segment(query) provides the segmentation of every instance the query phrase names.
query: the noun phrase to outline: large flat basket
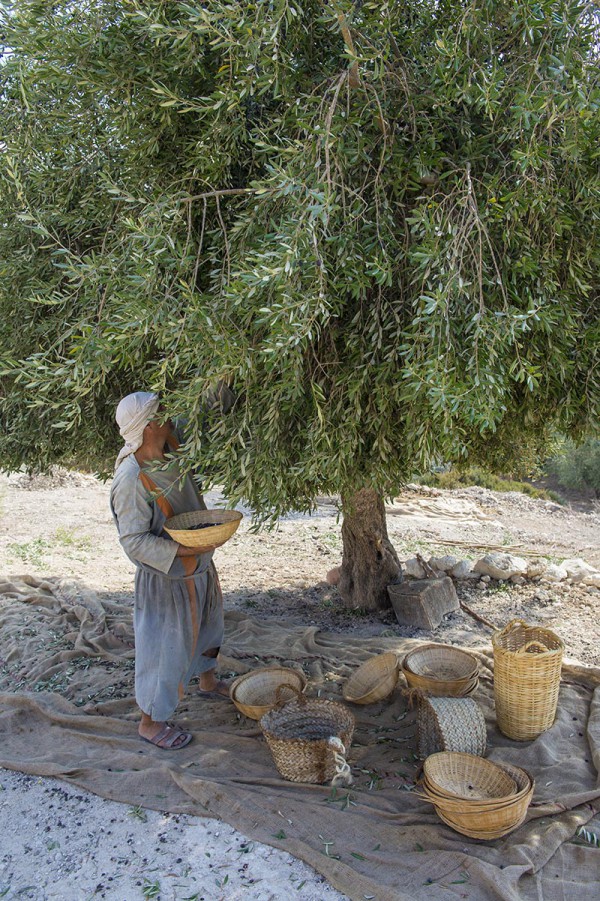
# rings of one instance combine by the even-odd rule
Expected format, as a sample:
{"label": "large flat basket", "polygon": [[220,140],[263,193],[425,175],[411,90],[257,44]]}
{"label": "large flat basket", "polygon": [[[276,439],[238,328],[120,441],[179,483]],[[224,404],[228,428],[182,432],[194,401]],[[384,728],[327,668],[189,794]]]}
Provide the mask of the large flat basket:
{"label": "large flat basket", "polygon": [[236,511],[213,509],[192,511],[176,515],[166,520],[164,529],[174,541],[185,546],[195,548],[200,552],[205,548],[207,549],[223,545],[236,531],[242,519],[242,514]]}

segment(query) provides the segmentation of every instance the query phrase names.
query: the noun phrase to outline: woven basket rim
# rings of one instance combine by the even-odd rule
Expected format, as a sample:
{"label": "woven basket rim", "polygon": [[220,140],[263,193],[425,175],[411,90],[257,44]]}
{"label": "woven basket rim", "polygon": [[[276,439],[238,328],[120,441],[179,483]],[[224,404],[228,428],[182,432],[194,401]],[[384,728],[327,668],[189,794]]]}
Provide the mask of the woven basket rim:
{"label": "woven basket rim", "polygon": [[519,619],[513,619],[502,629],[495,630],[491,638],[493,649],[508,653],[518,653],[518,651],[503,644],[512,636],[517,635],[519,631],[523,632],[523,644],[540,641],[538,637],[527,637],[527,633],[538,636],[543,640],[538,643],[543,643],[544,636],[554,645],[543,652],[536,652],[536,656],[555,655],[564,652],[565,646],[563,640],[553,631],[542,626],[528,624],[524,621]]}
{"label": "woven basket rim", "polygon": [[450,681],[444,680],[437,680],[415,674],[401,666],[401,672],[407,683],[409,692],[416,691],[430,696],[445,697],[466,697],[471,695],[477,690],[479,683],[479,675],[477,674],[467,679],[454,680]]}
{"label": "woven basket rim", "polygon": [[490,811],[505,809],[523,801],[525,797],[532,797],[535,785],[533,778],[527,774],[527,780],[521,788],[513,794],[501,798],[497,797],[482,799],[455,797],[438,791],[433,785],[426,780],[423,781],[423,786],[430,800],[435,804],[439,803],[451,810],[457,810],[476,813],[486,810]]}
{"label": "woven basket rim", "polygon": [[[463,752],[442,751],[431,755],[424,761],[423,768],[425,782],[435,790],[436,794],[469,804],[493,802],[501,805],[503,801],[513,797],[517,792],[517,784],[507,771],[486,758]],[[480,770],[482,774],[488,773],[492,775],[502,774],[507,791],[504,795],[495,795],[478,799],[463,795],[446,787],[439,780],[439,774],[435,776],[430,772],[431,768],[437,764],[443,765],[445,762],[449,766],[454,765],[457,769],[470,767],[472,771]],[[474,773],[470,772],[469,784],[474,782]],[[510,791],[509,782],[515,787]]]}
{"label": "woven basket rim", "polygon": [[[521,825],[526,818],[527,810],[527,805],[523,811],[518,805],[515,808],[515,816],[513,820],[508,822],[502,827],[495,829],[491,827],[487,829],[485,827],[477,829],[465,825],[459,820],[454,819],[436,806],[436,813],[443,822],[455,831],[461,834],[471,838],[490,841],[504,836],[513,831]],[[480,820],[484,820],[485,814],[481,814]]]}
{"label": "woven basket rim", "polygon": [[242,713],[252,719],[259,719],[273,708],[277,702],[274,697],[272,702],[265,704],[252,703],[252,698],[243,700],[238,697],[239,689],[245,687],[254,679],[267,675],[281,675],[281,679],[277,681],[274,687],[289,685],[293,692],[292,701],[298,691],[303,692],[309,682],[303,672],[290,667],[284,667],[276,665],[254,669],[237,677],[230,685],[230,696],[233,702]]}
{"label": "woven basket rim", "polygon": [[[312,744],[316,741],[327,741],[325,737],[317,739],[305,739],[279,735],[275,730],[281,721],[290,720],[297,711],[302,710],[313,713],[314,720],[318,719],[319,714],[329,713],[334,720],[336,718],[341,721],[337,724],[337,732],[343,732],[355,727],[355,718],[351,711],[343,704],[337,701],[319,698],[311,700],[301,696],[290,701],[283,706],[271,710],[260,719],[260,724],[264,734],[277,741]],[[337,734],[333,731],[330,735]]]}
{"label": "woven basket rim", "polygon": [[[400,670],[400,662],[397,654],[391,650],[373,656],[363,662],[347,680],[343,688],[343,696],[345,700],[354,703],[383,699],[391,693],[397,684]],[[353,694],[354,686],[365,676],[371,676],[371,670],[375,670],[373,675],[379,677],[371,683],[368,689],[360,694]]]}
{"label": "woven basket rim", "polygon": [[214,526],[223,525],[232,522],[240,522],[243,517],[242,512],[235,510],[228,510],[220,508],[212,508],[204,510],[194,510],[176,514],[166,520],[165,525],[172,529],[186,531],[185,526],[180,530],[179,525],[187,519],[192,518],[198,523],[205,521],[213,521]]}
{"label": "woven basket rim", "polygon": [[[178,514],[166,520],[163,527],[173,540],[186,546],[197,548],[219,546],[225,543],[236,531],[243,517],[240,511],[215,508],[214,509],[190,511]],[[195,530],[185,527],[192,524],[197,525],[204,522],[211,522],[211,525],[201,530]]]}
{"label": "woven basket rim", "polygon": [[472,670],[468,671],[463,675],[457,676],[456,679],[443,679],[440,681],[457,681],[468,680],[474,676],[479,670],[479,663],[476,657],[470,652],[452,645],[433,643],[427,643],[416,648],[408,652],[405,656],[402,662],[402,667],[415,675],[425,678],[436,678],[431,676],[415,671],[411,665],[411,660],[421,654],[427,656],[428,652],[441,651],[449,658],[463,659],[465,662],[470,661],[472,664]]}

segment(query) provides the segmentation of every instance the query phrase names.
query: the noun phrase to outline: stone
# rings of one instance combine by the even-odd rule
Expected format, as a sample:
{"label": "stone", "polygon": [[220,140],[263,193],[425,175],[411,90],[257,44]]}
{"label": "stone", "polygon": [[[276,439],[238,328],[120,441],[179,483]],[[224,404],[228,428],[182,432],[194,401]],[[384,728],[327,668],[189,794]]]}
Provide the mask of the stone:
{"label": "stone", "polygon": [[509,580],[511,584],[518,585],[522,585],[526,583],[526,578],[520,575],[512,575]]}
{"label": "stone", "polygon": [[587,590],[594,589],[600,589],[600,572],[593,572],[583,578],[583,584],[591,588]]}
{"label": "stone", "polygon": [[590,576],[596,572],[592,566],[591,566],[581,558],[574,558],[572,559],[564,560],[561,565],[567,572],[568,578],[573,582],[579,582]]}
{"label": "stone", "polygon": [[549,564],[541,579],[542,582],[560,582],[565,581],[568,577],[567,571],[564,567],[553,564]]}
{"label": "stone", "polygon": [[457,562],[450,570],[449,574],[454,578],[461,579],[469,578],[472,573],[472,562],[466,559]]}
{"label": "stone", "polygon": [[491,580],[491,576],[486,574],[487,575],[483,575],[480,577],[480,581],[486,584],[490,582]]}
{"label": "stone", "polygon": [[428,562],[433,569],[443,573],[449,572],[458,562],[458,558],[452,555],[444,555],[446,556],[438,557],[432,556]]}
{"label": "stone", "polygon": [[327,572],[326,577],[327,583],[333,586],[337,585],[339,583],[341,576],[341,567],[338,566],[333,568]]}
{"label": "stone", "polygon": [[441,578],[432,578],[419,580],[398,584],[389,584],[387,590],[388,594],[399,624],[429,630],[437,628],[446,614],[460,609],[458,598],[451,577],[445,576]]}
{"label": "stone", "polygon": [[485,556],[476,562],[473,567],[474,571],[478,572],[484,575],[488,575],[497,580],[507,580],[513,575],[522,575],[526,574],[528,565],[526,560],[509,554],[492,553]]}
{"label": "stone", "polygon": [[402,567],[405,575],[418,579],[423,579],[426,575],[424,569],[415,556],[414,558],[410,558],[403,563]]}
{"label": "stone", "polygon": [[526,577],[529,579],[536,579],[543,575],[547,568],[547,562],[543,560],[529,560],[527,566]]}

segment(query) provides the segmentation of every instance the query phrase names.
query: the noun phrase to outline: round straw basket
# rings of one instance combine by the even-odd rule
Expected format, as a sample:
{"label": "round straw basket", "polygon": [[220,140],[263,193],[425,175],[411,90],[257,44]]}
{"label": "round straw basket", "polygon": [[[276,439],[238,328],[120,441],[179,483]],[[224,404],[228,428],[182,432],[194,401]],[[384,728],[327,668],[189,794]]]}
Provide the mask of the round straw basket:
{"label": "round straw basket", "polygon": [[494,763],[482,757],[466,753],[450,752],[440,752],[432,755],[425,760],[423,767],[425,783],[437,796],[459,801],[494,802],[494,806],[509,796],[515,796],[517,789],[516,781],[505,770]]}
{"label": "round straw basket", "polygon": [[307,699],[299,691],[296,698],[272,710],[261,718],[260,725],[278,771],[283,778],[293,782],[316,783],[330,782],[335,785],[338,781],[351,782],[350,768],[345,759],[351,744],[355,723],[354,717],[350,710],[339,702],[319,699]]}
{"label": "round straw basket", "polygon": [[[200,552],[205,548],[211,548],[221,546],[235,533],[241,521],[242,515],[239,511],[215,510],[199,510],[180,514],[167,519],[164,525],[164,529],[174,541],[186,546],[195,548]],[[203,528],[193,528],[200,526]]]}
{"label": "round straw basket", "polygon": [[554,633],[541,627],[529,626],[521,620],[513,620],[504,629],[493,634],[492,639],[494,659],[494,694],[498,727],[508,738],[524,741],[533,739],[549,728],[554,722],[558,698],[564,643]]}
{"label": "round straw basket", "polygon": [[418,757],[423,758],[440,751],[464,752],[480,756],[485,755],[486,745],[486,726],[482,710],[476,702],[469,698],[442,698],[421,696],[418,703],[417,724],[417,741]]}
{"label": "round straw basket", "polygon": [[433,644],[426,644],[408,653],[402,663],[402,672],[406,679],[409,688],[415,688],[431,696],[448,697],[459,697],[468,695],[474,692],[478,684],[478,663],[476,657],[468,652],[452,646]]}
{"label": "round straw basket", "polygon": [[294,669],[277,666],[271,666],[254,670],[235,679],[230,688],[230,695],[233,702],[241,713],[251,719],[258,720],[272,709],[277,704],[277,691],[281,686],[280,700],[289,700],[296,697],[298,691],[304,692],[307,681],[303,673]]}
{"label": "round straw basket", "polygon": [[356,704],[367,704],[376,702],[389,696],[395,688],[399,677],[399,660],[394,652],[386,652],[372,657],[360,666],[345,683],[343,690],[343,696],[345,700]]}
{"label": "round straw basket", "polygon": [[[497,764],[477,758],[482,764],[473,764],[468,755],[448,755],[434,754],[426,763],[430,763],[424,779],[425,799],[432,803],[440,819],[456,831],[472,838],[491,840],[507,834],[519,826],[524,820],[533,795],[534,781],[524,769],[506,764]],[[445,794],[438,791],[437,784],[445,784]],[[473,797],[473,787],[482,797]]]}

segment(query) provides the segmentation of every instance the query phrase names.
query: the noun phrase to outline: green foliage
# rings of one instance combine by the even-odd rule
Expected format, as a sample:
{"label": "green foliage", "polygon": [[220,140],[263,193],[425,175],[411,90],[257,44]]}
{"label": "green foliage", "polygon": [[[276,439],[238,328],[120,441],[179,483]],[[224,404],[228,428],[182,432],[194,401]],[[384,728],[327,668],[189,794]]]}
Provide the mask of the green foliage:
{"label": "green foliage", "polygon": [[471,466],[464,469],[451,469],[446,472],[433,472],[423,476],[419,476],[414,480],[420,485],[429,485],[435,488],[466,488],[470,485],[478,485],[482,488],[487,488],[491,491],[518,491],[531,497],[560,501],[557,495],[542,488],[536,488],[527,482],[522,482],[515,479],[507,479],[478,466]]}
{"label": "green foliage", "polygon": [[464,469],[457,469],[453,468],[445,472],[436,472],[417,477],[415,481],[420,484],[446,489],[454,489],[472,486],[480,486],[494,491],[505,492],[519,492],[535,498],[555,500],[561,502],[559,497],[555,493],[537,488],[526,482],[504,478],[480,467],[468,467]]}
{"label": "green foliage", "polygon": [[582,490],[590,490],[594,492],[596,497],[600,497],[600,440],[589,438],[579,445],[571,440],[566,441],[560,454],[556,456],[548,462],[547,467],[548,471],[555,476],[560,484],[568,488]]}
{"label": "green foliage", "polygon": [[[391,495],[408,475],[442,459],[506,465],[528,441],[542,444],[551,428],[581,429],[598,424],[599,147],[598,6],[570,0],[396,3],[306,0],[171,2],[164,0],[18,0],[0,12],[0,33],[10,50],[0,65],[0,457],[6,469],[74,464],[108,470],[119,443],[112,416],[118,399],[128,391],[152,388],[163,394],[170,414],[187,416],[191,427],[185,457],[234,500],[245,498],[263,514],[309,508],[317,493],[347,493],[365,484]],[[205,397],[221,378],[234,387],[238,400],[227,417],[206,409]]]}

